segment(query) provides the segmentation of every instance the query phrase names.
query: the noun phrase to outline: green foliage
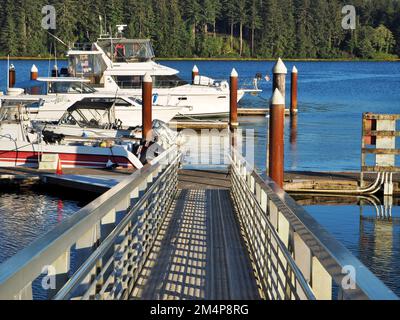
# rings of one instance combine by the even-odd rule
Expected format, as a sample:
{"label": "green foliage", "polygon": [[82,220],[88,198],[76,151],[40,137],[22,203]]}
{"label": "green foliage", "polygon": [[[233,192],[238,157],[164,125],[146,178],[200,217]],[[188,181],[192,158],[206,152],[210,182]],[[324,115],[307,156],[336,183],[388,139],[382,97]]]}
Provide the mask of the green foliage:
{"label": "green foliage", "polygon": [[[44,5],[53,4],[57,11],[57,30],[50,31],[66,43],[95,41],[99,35],[101,15],[103,32],[116,32],[116,24],[128,24],[125,37],[136,38],[152,38],[158,57],[246,57],[275,58],[279,56],[290,58],[356,58],[391,59],[400,54],[400,0],[352,0],[357,10],[357,30],[344,30],[341,25],[343,17],[340,9],[349,2],[341,0],[147,0],[2,0],[2,10],[0,10],[0,55],[9,55],[40,56],[49,54],[50,47],[54,47],[54,40],[41,27],[42,15],[41,10]],[[62,54],[66,48],[57,43],[57,53]]]}

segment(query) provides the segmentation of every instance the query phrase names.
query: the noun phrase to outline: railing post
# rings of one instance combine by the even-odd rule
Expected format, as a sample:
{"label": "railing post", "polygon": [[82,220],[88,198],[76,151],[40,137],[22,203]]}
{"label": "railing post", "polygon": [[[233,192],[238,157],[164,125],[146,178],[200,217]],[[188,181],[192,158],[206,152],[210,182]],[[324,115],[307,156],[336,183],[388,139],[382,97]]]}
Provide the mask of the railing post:
{"label": "railing post", "polygon": [[316,257],[312,257],[312,277],[311,282],[313,291],[317,300],[332,300],[332,278],[319,261]]}
{"label": "railing post", "polygon": [[195,84],[195,80],[196,76],[199,76],[199,70],[197,66],[195,64],[192,70],[192,84]]}
{"label": "railing post", "polygon": [[19,300],[24,301],[33,300],[32,283],[28,283],[15,297],[14,295],[15,300]]}
{"label": "railing post", "polygon": [[283,97],[284,103],[283,103],[285,106],[286,86],[286,81],[287,69],[281,58],[279,58],[273,69],[273,94],[277,88],[279,90]]}
{"label": "railing post", "polygon": [[57,78],[58,76],[58,66],[56,65],[54,65],[52,72],[52,77],[53,77]]}
{"label": "railing post", "polygon": [[298,71],[295,65],[292,70],[291,77],[291,100],[290,113],[292,117],[296,115],[298,112]]}
{"label": "railing post", "polygon": [[269,141],[269,176],[276,182],[279,187],[283,188],[284,184],[284,124],[285,110],[284,99],[279,90],[276,89],[273,96],[270,114]]}
{"label": "railing post", "polygon": [[[49,299],[52,299],[65,284],[68,280],[70,267],[70,250],[68,250],[62,254],[57,260],[53,262],[51,266],[50,267],[54,270],[48,269],[48,275],[49,277],[54,276],[55,278],[55,288],[50,288],[48,291],[48,295]],[[54,271],[55,273],[52,272]]]}
{"label": "railing post", "polygon": [[151,141],[152,123],[152,78],[148,72],[143,78],[142,89],[142,127],[143,125],[142,134],[142,139],[146,141]]}

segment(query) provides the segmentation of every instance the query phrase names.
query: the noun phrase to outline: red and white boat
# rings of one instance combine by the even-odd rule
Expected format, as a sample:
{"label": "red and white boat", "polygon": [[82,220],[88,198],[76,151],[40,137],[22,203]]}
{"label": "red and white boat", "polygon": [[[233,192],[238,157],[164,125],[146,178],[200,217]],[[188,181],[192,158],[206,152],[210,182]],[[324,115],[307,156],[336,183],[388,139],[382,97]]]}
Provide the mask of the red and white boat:
{"label": "red and white boat", "polygon": [[[88,139],[66,140],[62,134],[53,133],[52,135],[43,136],[42,132],[39,132],[33,129],[26,107],[22,106],[4,106],[0,108],[0,167],[15,167],[19,166],[37,168],[44,155],[58,155],[58,158],[64,168],[77,168],[81,167],[92,168],[104,168],[117,167],[139,169],[144,166],[140,159],[141,157],[143,162],[143,152],[137,151],[147,149],[141,147],[139,142],[133,140],[105,139],[107,140],[94,138]],[[162,151],[162,147],[155,144],[148,150],[153,150]]]}

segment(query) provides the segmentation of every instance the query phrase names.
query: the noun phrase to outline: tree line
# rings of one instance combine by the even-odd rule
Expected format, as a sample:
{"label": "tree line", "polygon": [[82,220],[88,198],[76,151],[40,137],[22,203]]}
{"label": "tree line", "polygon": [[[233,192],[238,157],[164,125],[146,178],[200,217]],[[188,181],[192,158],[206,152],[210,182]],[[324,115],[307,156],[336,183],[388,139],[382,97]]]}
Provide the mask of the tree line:
{"label": "tree line", "polygon": [[342,8],[348,1],[332,0],[60,0],[56,1],[44,0],[0,0],[0,55],[23,56],[47,56],[57,51],[61,56],[67,48],[56,42],[42,27],[42,6],[53,5],[56,9],[56,29],[50,32],[67,43],[95,41],[99,35],[101,17],[103,27],[115,33],[117,24],[128,24],[125,36],[131,38],[152,38],[157,57],[245,57],[274,58],[281,56],[289,58],[393,58],[400,55],[400,0],[351,0],[357,11],[356,30],[345,30],[342,26],[343,15]]}

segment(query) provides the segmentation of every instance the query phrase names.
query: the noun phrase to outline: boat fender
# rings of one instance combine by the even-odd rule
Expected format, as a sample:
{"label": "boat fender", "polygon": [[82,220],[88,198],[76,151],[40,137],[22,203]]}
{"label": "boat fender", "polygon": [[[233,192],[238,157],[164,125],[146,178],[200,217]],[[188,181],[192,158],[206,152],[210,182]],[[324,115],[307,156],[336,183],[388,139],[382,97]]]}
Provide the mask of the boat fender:
{"label": "boat fender", "polygon": [[154,94],[153,97],[153,104],[155,104],[157,102],[158,98],[158,94]]}

